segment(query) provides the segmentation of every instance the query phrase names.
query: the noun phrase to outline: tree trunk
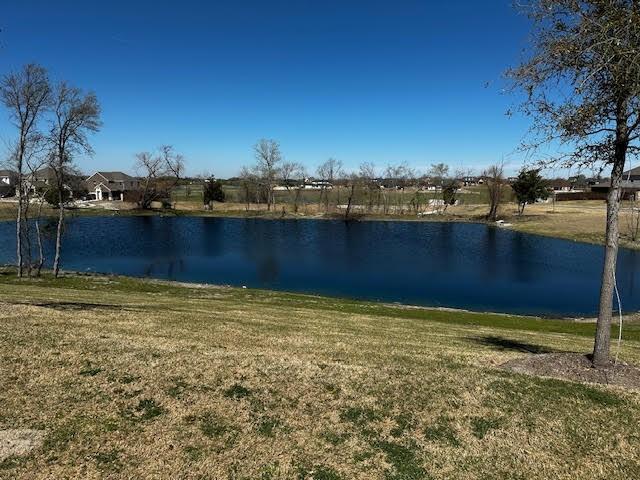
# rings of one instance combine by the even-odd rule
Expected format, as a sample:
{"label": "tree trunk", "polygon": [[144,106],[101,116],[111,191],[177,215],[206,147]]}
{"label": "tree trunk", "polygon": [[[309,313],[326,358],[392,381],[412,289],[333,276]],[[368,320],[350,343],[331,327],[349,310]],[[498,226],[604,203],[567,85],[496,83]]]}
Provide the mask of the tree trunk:
{"label": "tree trunk", "polygon": [[38,251],[39,256],[38,261],[36,272],[36,276],[40,278],[42,268],[44,264],[44,257],[42,239],[42,233],[40,227],[40,221],[43,203],[45,201],[41,198],[39,205],[37,216],[35,222],[36,233],[37,237]]}
{"label": "tree trunk", "polygon": [[[18,202],[16,221],[16,243],[17,275],[20,279],[23,274],[22,244],[22,216],[23,202],[22,173],[19,170],[17,184]],[[21,164],[18,169],[21,170]]]}
{"label": "tree trunk", "polygon": [[23,207],[23,235],[24,249],[26,258],[27,259],[23,258],[23,264],[26,260],[27,277],[31,278],[33,263],[32,258],[31,231],[29,223],[29,218],[30,196],[26,195],[25,199],[25,203]]}
{"label": "tree trunk", "polygon": [[57,278],[59,274],[60,266],[61,246],[62,240],[61,242],[62,231],[64,220],[64,209],[62,189],[63,188],[59,187],[59,215],[57,227],[55,253],[53,269],[54,271],[54,277]]}
{"label": "tree trunk", "polygon": [[352,199],[354,194],[355,188],[355,184],[351,186],[350,194],[349,194],[347,207],[345,213],[345,219],[346,221],[349,217],[352,204]]}
{"label": "tree trunk", "polygon": [[597,323],[593,354],[593,365],[602,366],[609,363],[611,325],[612,321],[613,298],[617,257],[619,241],[619,212],[621,200],[621,183],[628,145],[627,141],[616,141],[615,159],[611,175],[611,184],[607,199],[607,209],[605,251],[600,295],[599,312]]}
{"label": "tree trunk", "polygon": [[298,213],[299,207],[300,198],[301,192],[301,188],[298,188],[296,191],[294,199],[294,213]]}

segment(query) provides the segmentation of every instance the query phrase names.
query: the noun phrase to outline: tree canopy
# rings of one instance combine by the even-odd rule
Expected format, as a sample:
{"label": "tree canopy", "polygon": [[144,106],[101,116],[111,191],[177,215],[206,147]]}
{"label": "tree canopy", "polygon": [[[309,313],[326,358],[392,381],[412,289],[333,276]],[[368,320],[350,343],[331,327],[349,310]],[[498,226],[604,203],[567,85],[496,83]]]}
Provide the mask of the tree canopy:
{"label": "tree canopy", "polygon": [[593,357],[594,366],[609,364],[610,336],[616,263],[619,238],[619,212],[621,200],[621,182],[627,156],[639,153],[640,125],[640,2],[636,0],[531,0],[522,7],[533,23],[533,34],[527,60],[507,73],[514,89],[524,91],[525,97],[520,110],[533,120],[528,147],[534,148],[552,143],[558,146],[558,154],[543,157],[542,163],[593,168],[611,168],[610,186],[607,201],[607,218],[604,263]]}
{"label": "tree canopy", "polygon": [[204,204],[208,206],[210,202],[225,202],[225,194],[222,187],[222,183],[217,179],[211,177],[205,182],[203,196]]}
{"label": "tree canopy", "polygon": [[546,200],[549,196],[549,188],[547,183],[540,174],[540,169],[533,169],[529,170],[523,169],[519,174],[515,182],[512,183],[511,187],[516,197],[519,208],[519,214],[522,214],[526,205],[534,203],[539,199]]}

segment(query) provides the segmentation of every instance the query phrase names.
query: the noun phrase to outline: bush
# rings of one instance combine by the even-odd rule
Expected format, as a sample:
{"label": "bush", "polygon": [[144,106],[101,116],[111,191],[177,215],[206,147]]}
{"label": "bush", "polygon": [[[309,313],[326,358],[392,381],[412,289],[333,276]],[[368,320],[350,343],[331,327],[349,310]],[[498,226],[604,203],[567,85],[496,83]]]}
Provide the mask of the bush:
{"label": "bush", "polygon": [[[59,191],[57,186],[54,186],[44,191],[44,198],[47,203],[55,208],[59,207],[60,200]],[[63,188],[63,198],[62,198],[64,205],[70,200],[71,196],[69,190]]]}
{"label": "bush", "polygon": [[454,182],[450,182],[442,186],[442,197],[445,205],[455,205],[458,188],[457,184]]}
{"label": "bush", "polygon": [[212,177],[205,183],[203,197],[204,204],[207,205],[212,201],[219,202],[225,202],[225,194],[222,188],[222,183]]}

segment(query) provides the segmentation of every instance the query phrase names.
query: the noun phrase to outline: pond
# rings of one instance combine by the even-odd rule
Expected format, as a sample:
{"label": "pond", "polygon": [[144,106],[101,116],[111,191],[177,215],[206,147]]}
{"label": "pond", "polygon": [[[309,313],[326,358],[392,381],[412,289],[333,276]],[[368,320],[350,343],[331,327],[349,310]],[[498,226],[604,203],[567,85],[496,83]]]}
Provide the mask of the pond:
{"label": "pond", "polygon": [[[594,315],[597,309],[603,253],[603,247],[520,233],[479,224],[436,222],[351,222],[320,220],[276,220],[155,216],[151,217],[82,217],[70,219],[66,228],[63,252],[63,269],[87,271],[195,282],[262,288],[429,306],[442,306],[484,311],[548,315]],[[640,252],[622,249],[619,255],[618,282],[624,311],[640,311]],[[0,263],[15,263],[14,222],[0,222]],[[52,258],[53,239],[47,239],[46,250]]]}

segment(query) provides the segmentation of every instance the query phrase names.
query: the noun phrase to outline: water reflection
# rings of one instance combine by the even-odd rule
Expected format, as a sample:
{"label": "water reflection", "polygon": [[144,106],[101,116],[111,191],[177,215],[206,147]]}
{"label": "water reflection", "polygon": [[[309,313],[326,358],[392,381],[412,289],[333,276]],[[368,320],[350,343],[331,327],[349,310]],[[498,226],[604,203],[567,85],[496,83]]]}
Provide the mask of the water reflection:
{"label": "water reflection", "polygon": [[[64,268],[191,281],[262,287],[396,302],[534,314],[593,314],[596,310],[602,261],[602,247],[522,234],[474,224],[405,222],[281,221],[243,219],[132,217],[104,217],[71,219],[65,233]],[[640,251],[620,250],[618,279],[624,309],[639,310]],[[0,232],[5,241],[0,243],[0,261],[11,262],[14,258],[13,224],[0,223]],[[47,238],[45,248],[48,258],[52,258],[53,238]]]}

